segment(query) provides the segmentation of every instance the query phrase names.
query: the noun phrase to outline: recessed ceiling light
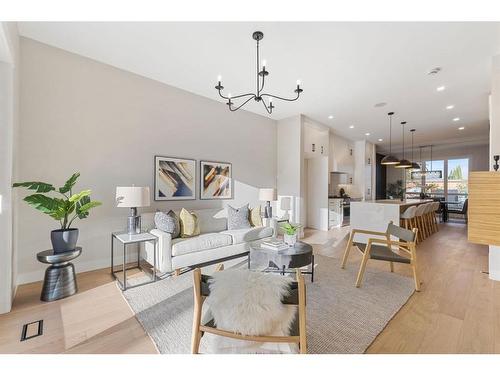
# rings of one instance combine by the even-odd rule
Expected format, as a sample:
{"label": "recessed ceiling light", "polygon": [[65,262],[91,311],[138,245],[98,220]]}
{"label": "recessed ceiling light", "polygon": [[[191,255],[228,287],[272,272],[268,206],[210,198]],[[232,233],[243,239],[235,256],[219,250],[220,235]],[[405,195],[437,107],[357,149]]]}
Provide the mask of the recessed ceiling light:
{"label": "recessed ceiling light", "polygon": [[446,90],[445,89],[445,86],[440,86],[435,89],[439,92],[442,91]]}
{"label": "recessed ceiling light", "polygon": [[354,128],[354,125],[350,125],[349,128],[352,129]]}
{"label": "recessed ceiling light", "polygon": [[384,140],[381,138],[379,138],[378,141],[381,142]]}
{"label": "recessed ceiling light", "polygon": [[368,132],[364,134],[366,135],[364,136],[369,136],[371,134]]}
{"label": "recessed ceiling light", "polygon": [[453,119],[454,122],[460,121],[460,118],[458,117],[454,118]]}
{"label": "recessed ceiling light", "polygon": [[447,108],[445,109],[450,110],[454,108],[454,105],[449,105],[445,107]]}
{"label": "recessed ceiling light", "polygon": [[386,106],[388,104],[385,102],[381,102],[377,103],[373,106],[378,108]]}
{"label": "recessed ceiling light", "polygon": [[464,130],[465,128],[466,127],[462,126],[457,129],[459,130]]}
{"label": "recessed ceiling light", "polygon": [[328,118],[329,119],[333,119],[333,115],[329,115]]}

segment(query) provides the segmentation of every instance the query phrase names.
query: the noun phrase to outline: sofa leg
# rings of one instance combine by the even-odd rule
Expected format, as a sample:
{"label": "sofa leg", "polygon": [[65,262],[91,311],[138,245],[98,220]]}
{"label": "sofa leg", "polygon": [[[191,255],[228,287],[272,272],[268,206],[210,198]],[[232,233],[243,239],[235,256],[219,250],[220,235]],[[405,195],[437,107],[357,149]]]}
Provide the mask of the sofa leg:
{"label": "sofa leg", "polygon": [[175,269],[174,274],[175,276],[179,276],[180,274],[180,269]]}

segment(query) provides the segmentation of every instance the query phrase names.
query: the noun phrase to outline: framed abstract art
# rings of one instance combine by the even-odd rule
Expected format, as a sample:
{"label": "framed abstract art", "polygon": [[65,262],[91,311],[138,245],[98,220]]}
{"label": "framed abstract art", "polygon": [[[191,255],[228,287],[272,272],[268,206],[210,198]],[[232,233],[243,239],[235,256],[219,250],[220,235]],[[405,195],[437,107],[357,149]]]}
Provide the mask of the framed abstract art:
{"label": "framed abstract art", "polygon": [[233,194],[232,163],[207,161],[200,161],[200,199],[204,200],[213,199],[233,199]]}
{"label": "framed abstract art", "polygon": [[196,161],[191,159],[186,159],[170,157],[155,156],[155,179],[154,184],[155,188],[154,197],[155,201],[161,201],[184,200],[196,199]]}

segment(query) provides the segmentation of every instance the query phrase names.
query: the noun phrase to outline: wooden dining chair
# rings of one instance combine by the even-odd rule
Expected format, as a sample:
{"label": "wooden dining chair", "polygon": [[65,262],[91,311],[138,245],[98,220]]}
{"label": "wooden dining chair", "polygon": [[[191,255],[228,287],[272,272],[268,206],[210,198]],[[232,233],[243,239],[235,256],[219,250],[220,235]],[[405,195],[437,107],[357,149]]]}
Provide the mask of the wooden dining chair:
{"label": "wooden dining chair", "polygon": [[[245,335],[218,328],[212,318],[209,322],[202,323],[202,307],[205,300],[210,294],[209,280],[213,277],[201,274],[201,270],[198,268],[193,271],[194,291],[194,314],[193,321],[191,350],[192,354],[198,354],[202,336],[206,333],[212,334],[234,339],[265,343],[289,343],[298,345],[300,354],[307,354],[306,325],[306,293],[304,277],[298,268],[296,272],[296,281],[291,283],[290,294],[283,298],[281,302],[286,305],[297,305],[297,315],[291,328],[289,336],[267,336]],[[223,267],[217,270],[221,271]],[[256,319],[260,318],[257,315]]]}
{"label": "wooden dining chair", "polygon": [[[356,247],[363,255],[355,286],[360,288],[368,259],[390,262],[390,272],[394,271],[393,263],[409,264],[412,267],[416,291],[420,291],[420,283],[417,270],[416,243],[418,229],[414,228],[410,230],[394,225],[392,221],[388,224],[386,232],[382,232],[354,229],[351,232],[347,246],[342,261],[341,268],[344,270],[351,248]],[[355,234],[365,234],[385,238],[369,238],[366,244],[355,241]],[[399,241],[392,240],[391,236],[399,238]]]}

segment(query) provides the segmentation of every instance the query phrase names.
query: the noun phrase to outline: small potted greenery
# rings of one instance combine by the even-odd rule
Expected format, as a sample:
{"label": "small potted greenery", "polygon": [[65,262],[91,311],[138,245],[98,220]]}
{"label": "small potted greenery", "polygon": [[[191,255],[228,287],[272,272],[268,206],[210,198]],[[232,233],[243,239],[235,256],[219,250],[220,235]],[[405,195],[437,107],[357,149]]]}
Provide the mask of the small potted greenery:
{"label": "small potted greenery", "polygon": [[290,246],[290,247],[294,246],[297,241],[297,233],[298,229],[302,226],[299,224],[291,224],[288,222],[281,224],[281,227],[284,231],[284,242]]}
{"label": "small potted greenery", "polygon": [[[51,240],[54,252],[57,253],[74,250],[76,246],[79,232],[77,228],[70,228],[75,219],[83,219],[88,217],[90,210],[95,207],[101,205],[101,202],[90,200],[91,190],[84,190],[75,194],[71,192],[80,174],[75,172],[66,182],[63,186],[56,189],[53,185],[43,182],[28,182],[14,183],[12,187],[24,187],[29,190],[34,190],[36,193],[25,197],[24,201],[39,211],[48,215],[59,222],[61,227],[51,232]],[[60,197],[51,197],[46,194],[54,191]]]}

